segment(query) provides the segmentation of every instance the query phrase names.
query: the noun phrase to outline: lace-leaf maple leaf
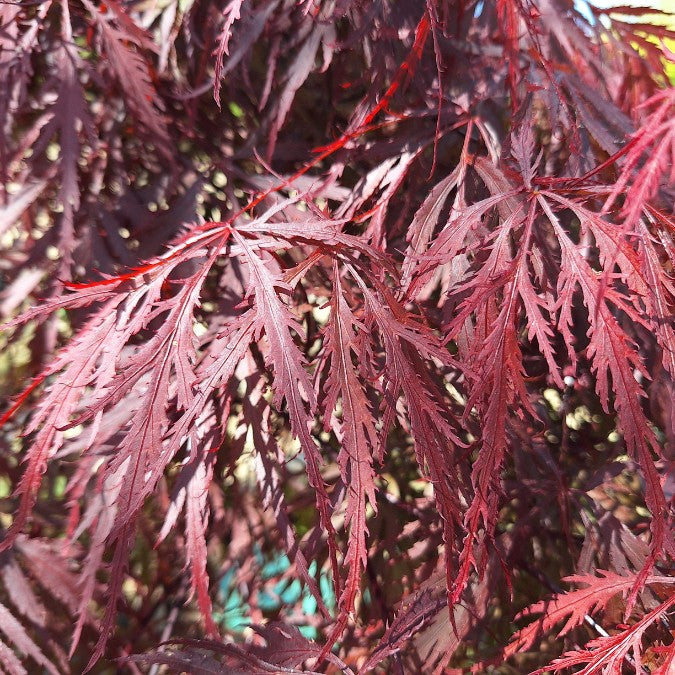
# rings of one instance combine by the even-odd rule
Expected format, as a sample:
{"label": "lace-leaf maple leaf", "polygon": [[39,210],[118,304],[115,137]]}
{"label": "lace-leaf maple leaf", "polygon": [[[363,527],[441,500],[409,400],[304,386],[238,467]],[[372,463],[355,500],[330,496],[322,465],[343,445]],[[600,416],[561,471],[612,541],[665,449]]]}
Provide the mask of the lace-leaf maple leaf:
{"label": "lace-leaf maple leaf", "polygon": [[652,459],[652,452],[660,456],[662,451],[654,432],[648,423],[639,401],[646,394],[633,373],[636,369],[644,373],[644,366],[630,338],[622,329],[606,301],[611,302],[638,323],[642,320],[628,305],[622,296],[609,288],[601,298],[601,286],[597,276],[563,229],[546,199],[550,198],[571,207],[570,203],[551,194],[542,193],[537,199],[552,226],[560,243],[563,263],[558,283],[561,308],[560,321],[568,324],[570,320],[571,296],[576,285],[580,286],[584,303],[588,309],[590,342],[587,348],[587,356],[592,362],[596,377],[596,389],[605,410],[609,410],[609,373],[615,397],[614,404],[629,452],[633,454],[644,474],[646,482],[645,498],[653,516],[651,523],[653,538],[651,545],[652,551],[628,603],[627,612],[631,609],[642,581],[648,574],[657,558],[665,551],[675,551],[675,542],[666,522],[668,509],[659,478]]}
{"label": "lace-leaf maple leaf", "polygon": [[[623,576],[600,570],[600,576],[588,575],[573,575],[564,580],[569,583],[583,584],[584,588],[557,594],[550,600],[544,600],[534,604],[519,614],[517,618],[528,618],[536,614],[543,614],[540,618],[535,620],[514,634],[504,653],[507,657],[517,652],[527,650],[533,645],[536,638],[540,633],[549,631],[565,619],[565,623],[558,634],[562,636],[583,622],[587,616],[595,613],[606,606],[610,599],[619,594],[627,594],[635,585],[639,575]],[[644,584],[674,584],[671,577],[651,575],[644,580]]]}
{"label": "lace-leaf maple leaf", "polygon": [[[641,620],[615,635],[602,636],[588,642],[585,648],[567,652],[561,657],[552,661],[548,667],[539,669],[534,673],[556,672],[577,666],[584,665],[583,669],[575,671],[584,675],[599,673],[610,675],[623,672],[625,659],[632,655],[631,666],[639,673],[642,669],[642,643],[645,631],[656,621],[665,617],[668,611],[675,603],[675,594],[644,616]],[[672,663],[674,650],[671,645],[663,664],[650,672],[665,674]]]}
{"label": "lace-leaf maple leaf", "polygon": [[[570,0],[415,2],[243,0],[146,2],[35,0],[0,4],[0,310],[5,321],[0,344],[0,500],[4,512],[0,547],[0,602],[4,608],[0,664],[10,672],[106,669],[103,659],[132,656],[129,669],[152,664],[197,672],[453,671],[497,663],[495,636],[510,632],[516,606],[541,619],[519,630],[507,652],[526,651],[533,670],[544,664],[546,633],[563,626],[563,640],[584,621],[604,638],[619,607],[629,628],[562,657],[596,670],[664,655],[669,636],[662,620],[640,623],[659,606],[672,553],[672,444],[675,437],[673,303],[673,90],[667,83],[672,29],[647,23],[645,8],[577,8]],[[555,579],[574,573],[581,589],[558,593]],[[62,648],[63,627],[75,622],[69,656]]]}
{"label": "lace-leaf maple leaf", "polygon": [[[152,81],[150,66],[138,49],[152,45],[134,23],[123,20],[119,22],[119,27],[114,26],[108,18],[87,0],[82,1],[94,18],[102,34],[109,65],[116,74],[119,84],[125,94],[127,103],[141,125],[151,132],[154,141],[159,149],[170,157],[169,146],[169,136],[166,119],[164,115],[164,103],[157,93]],[[117,17],[124,17],[124,10],[118,6]]]}
{"label": "lace-leaf maple leaf", "polygon": [[336,259],[333,264],[333,297],[331,303],[331,318],[326,330],[325,352],[329,374],[325,382],[326,396],[324,403],[326,414],[325,427],[332,427],[332,417],[339,399],[341,406],[341,446],[338,458],[343,482],[347,489],[346,523],[350,529],[348,550],[343,561],[349,572],[339,604],[345,616],[353,611],[362,571],[367,563],[366,535],[368,531],[366,522],[367,502],[377,511],[374,480],[373,453],[378,441],[370,404],[361,384],[358,371],[353,364],[353,358],[357,356],[356,333],[366,330],[364,325],[356,319],[345,297],[338,264]]}

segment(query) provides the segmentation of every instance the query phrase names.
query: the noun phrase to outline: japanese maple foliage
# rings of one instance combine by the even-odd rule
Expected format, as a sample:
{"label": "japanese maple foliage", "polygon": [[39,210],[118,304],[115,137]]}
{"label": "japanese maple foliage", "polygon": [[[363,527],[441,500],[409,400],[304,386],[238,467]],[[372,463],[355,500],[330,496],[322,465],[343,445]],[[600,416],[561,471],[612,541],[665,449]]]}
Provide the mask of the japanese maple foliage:
{"label": "japanese maple foliage", "polygon": [[584,673],[671,672],[675,658],[673,495],[675,456],[675,241],[675,92],[666,75],[668,28],[650,25],[647,8],[606,8],[565,0],[39,0],[0,3],[0,247],[0,390],[6,399],[0,414],[0,666],[9,673],[138,670],[189,672],[548,672],[575,668]]}

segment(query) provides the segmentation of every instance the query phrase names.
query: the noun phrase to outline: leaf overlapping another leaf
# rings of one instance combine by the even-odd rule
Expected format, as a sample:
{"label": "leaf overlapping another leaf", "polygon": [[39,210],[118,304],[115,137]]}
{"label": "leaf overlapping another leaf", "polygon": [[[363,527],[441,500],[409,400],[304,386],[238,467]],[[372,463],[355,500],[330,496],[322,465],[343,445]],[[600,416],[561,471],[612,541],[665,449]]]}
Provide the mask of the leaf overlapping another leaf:
{"label": "leaf overlapping another leaf", "polygon": [[[673,391],[675,371],[672,87],[666,85],[669,29],[646,25],[643,8],[583,9],[565,0],[474,2],[235,0],[102,3],[39,0],[0,8],[0,310],[3,314],[0,388],[9,401],[0,413],[1,578],[0,665],[10,672],[82,672],[119,657],[132,669],[147,666],[199,672],[464,672],[511,660],[518,670],[573,667],[608,673],[649,662],[665,673],[672,662],[671,603]],[[76,625],[66,656],[50,623]],[[53,567],[59,588],[49,588],[46,567]],[[584,586],[564,594],[557,579]],[[514,632],[513,622],[540,617]]]}

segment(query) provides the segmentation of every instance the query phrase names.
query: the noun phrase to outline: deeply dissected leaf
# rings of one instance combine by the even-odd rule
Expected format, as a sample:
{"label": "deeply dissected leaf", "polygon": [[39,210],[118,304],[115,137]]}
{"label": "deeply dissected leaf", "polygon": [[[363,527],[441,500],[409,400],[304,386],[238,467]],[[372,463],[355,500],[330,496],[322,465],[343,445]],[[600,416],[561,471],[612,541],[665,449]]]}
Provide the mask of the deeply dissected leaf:
{"label": "deeply dissected leaf", "polygon": [[[560,632],[561,636],[567,633],[573,628],[584,621],[585,617],[606,606],[610,599],[619,594],[630,591],[636,580],[634,576],[621,576],[604,571],[600,577],[590,575],[569,577],[566,581],[570,583],[584,584],[585,588],[557,595],[550,601],[542,601],[528,608],[520,616],[529,617],[533,614],[543,613],[543,618],[534,621],[514,635],[506,651],[507,655],[521,649],[528,649],[532,645],[537,634],[551,629],[564,620],[567,620]],[[668,577],[651,576],[646,579],[645,583],[664,583],[669,584],[672,580]]]}
{"label": "deeply dissected leaf", "polygon": [[[673,443],[675,439],[673,144],[672,30],[640,8],[604,8],[562,0],[443,1],[175,0],[152,2],[40,0],[0,5],[0,349],[0,538],[0,665],[9,672],[86,672],[116,658],[120,668],[200,672],[465,672],[513,659],[515,669],[580,667],[585,672],[620,672],[630,666],[666,673],[671,665]],[[562,592],[559,579],[583,587]],[[514,633],[513,623],[539,617]]]}

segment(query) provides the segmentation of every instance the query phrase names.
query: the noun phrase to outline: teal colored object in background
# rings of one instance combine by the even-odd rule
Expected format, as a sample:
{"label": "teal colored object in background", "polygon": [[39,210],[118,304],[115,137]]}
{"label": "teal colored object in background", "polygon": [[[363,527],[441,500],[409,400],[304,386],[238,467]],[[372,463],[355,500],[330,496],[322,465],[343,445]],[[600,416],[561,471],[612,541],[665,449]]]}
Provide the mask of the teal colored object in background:
{"label": "teal colored object in background", "polygon": [[[290,568],[290,562],[285,553],[279,552],[270,557],[257,550],[255,555],[260,571],[261,587],[257,597],[257,605],[264,614],[274,614],[284,607],[297,604],[301,600],[302,613],[308,617],[315,616],[318,609],[316,600],[298,579],[279,578]],[[244,599],[247,593],[236,584],[238,566],[232,566],[223,576],[219,585],[219,595],[224,608],[222,612],[214,612],[214,620],[229,632],[242,633],[252,622],[250,617],[251,607]],[[336,602],[333,586],[328,573],[322,571],[318,578],[318,584],[322,599],[330,612],[334,613]],[[300,624],[299,629],[302,635],[309,639],[315,639],[318,633],[314,626]],[[309,567],[309,574],[316,579],[317,565],[314,561]]]}

